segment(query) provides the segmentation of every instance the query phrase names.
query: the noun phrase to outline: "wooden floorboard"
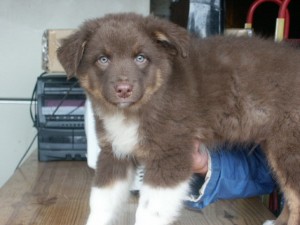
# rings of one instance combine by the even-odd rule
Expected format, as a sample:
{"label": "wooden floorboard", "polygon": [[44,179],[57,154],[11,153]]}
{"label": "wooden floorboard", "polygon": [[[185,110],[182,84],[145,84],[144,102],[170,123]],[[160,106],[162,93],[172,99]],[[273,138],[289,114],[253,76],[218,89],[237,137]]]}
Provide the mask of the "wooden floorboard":
{"label": "wooden floorboard", "polygon": [[[87,167],[86,162],[67,161],[61,162],[38,162],[35,152],[15,173],[11,179],[0,189],[0,225],[85,225],[89,210],[88,199],[93,175],[93,171]],[[190,211],[185,209],[176,225],[260,225],[267,219],[274,218],[272,214],[263,206],[258,198],[227,201],[220,201],[210,206],[199,212]],[[120,216],[118,225],[133,225],[138,200],[138,196],[132,195],[127,203],[123,208],[123,212]]]}

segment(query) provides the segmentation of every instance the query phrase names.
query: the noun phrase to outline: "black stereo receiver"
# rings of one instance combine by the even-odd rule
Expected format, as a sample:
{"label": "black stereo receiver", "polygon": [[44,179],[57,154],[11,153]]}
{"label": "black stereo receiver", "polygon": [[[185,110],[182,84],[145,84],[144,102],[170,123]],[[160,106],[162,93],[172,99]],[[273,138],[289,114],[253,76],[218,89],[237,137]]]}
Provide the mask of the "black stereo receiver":
{"label": "black stereo receiver", "polygon": [[50,74],[44,74],[37,79],[36,94],[37,103],[36,108],[36,119],[35,124],[38,131],[38,155],[40,161],[67,160],[86,160],[86,138],[84,128],[85,94],[83,90],[79,85],[77,79],[67,79],[66,75]]}
{"label": "black stereo receiver", "polygon": [[38,78],[37,83],[37,126],[41,127],[58,128],[71,128],[83,128],[84,124],[84,113],[85,95],[83,89],[79,85],[78,81],[74,78],[69,80],[68,81],[65,75],[47,75]]}

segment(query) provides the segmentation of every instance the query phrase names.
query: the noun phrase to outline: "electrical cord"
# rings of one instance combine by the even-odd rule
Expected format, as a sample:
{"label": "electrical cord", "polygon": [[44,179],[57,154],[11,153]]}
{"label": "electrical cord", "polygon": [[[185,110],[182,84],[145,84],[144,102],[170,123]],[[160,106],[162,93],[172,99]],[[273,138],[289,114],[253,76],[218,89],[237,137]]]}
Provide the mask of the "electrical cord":
{"label": "electrical cord", "polygon": [[[34,104],[35,105],[34,110],[34,114],[32,110],[34,101],[36,103],[37,99],[36,92],[37,94],[37,83],[36,81],[34,88],[32,92],[30,104],[30,113],[31,119],[35,127],[36,119],[35,117],[37,113],[37,105],[38,104]],[[47,75],[47,72],[43,72],[43,73],[39,75],[39,78],[44,76]]]}
{"label": "electrical cord", "polygon": [[15,169],[15,171],[17,170],[23,161],[25,157],[26,157],[32,146],[34,142],[38,136],[39,132],[37,132],[31,142],[23,155],[19,161]]}
{"label": "electrical cord", "polygon": [[[32,93],[30,105],[30,115],[33,122],[33,125],[36,126],[37,124],[36,125],[37,105],[37,82],[36,82]],[[70,86],[67,92],[60,101],[52,113],[51,116],[54,116],[55,114],[59,109],[69,95],[72,90],[78,83],[78,81],[76,81]],[[22,163],[24,159],[28,154],[35,141],[39,134],[39,131],[37,131],[37,132],[30,143],[28,147],[19,161],[15,169],[15,171],[19,168]],[[73,113],[73,112],[81,106],[84,104],[82,103],[73,110],[66,115],[69,115]],[[33,115],[32,108],[34,100],[36,102],[35,105],[35,110]],[[42,77],[46,75],[48,73],[44,72],[38,77]],[[44,125],[45,127],[47,124],[47,120]]]}

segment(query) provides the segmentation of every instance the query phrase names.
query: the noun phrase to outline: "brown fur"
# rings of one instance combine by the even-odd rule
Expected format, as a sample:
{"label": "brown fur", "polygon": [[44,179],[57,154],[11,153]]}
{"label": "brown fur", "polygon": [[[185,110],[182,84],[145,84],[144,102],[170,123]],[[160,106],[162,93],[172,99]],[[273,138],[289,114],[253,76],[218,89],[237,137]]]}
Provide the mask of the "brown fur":
{"label": "brown fur", "polygon": [[[79,31],[66,40],[58,51],[59,58],[69,76],[76,74],[92,102],[95,112],[101,110],[104,115],[112,115],[117,112],[123,113],[129,121],[139,121],[139,143],[129,158],[143,162],[146,166],[145,182],[152,185],[167,186],[175,185],[191,176],[193,139],[197,138],[208,147],[224,143],[256,143],[262,146],[281,187],[285,194],[287,202],[284,215],[277,221],[276,225],[300,225],[300,219],[300,87],[300,52],[285,45],[255,38],[214,37],[202,40],[191,37],[185,30],[165,21],[152,17],[144,17],[133,14],[117,14],[85,22]],[[111,145],[107,139],[100,142],[101,146],[107,157],[103,156],[110,166],[98,168],[99,175],[96,179],[97,185],[104,185],[112,181],[115,177],[126,177],[125,168],[131,164],[131,160],[113,158]],[[119,98],[113,86],[128,82],[132,87],[129,98]],[[147,57],[146,63],[138,64],[133,60],[140,52]],[[106,132],[99,117],[97,125],[103,139],[105,139]],[[110,64],[102,65],[98,60],[101,55],[109,56]],[[126,106],[120,106],[121,101],[130,101]],[[113,178],[108,179],[104,174]],[[120,164],[116,165],[117,160]]]}

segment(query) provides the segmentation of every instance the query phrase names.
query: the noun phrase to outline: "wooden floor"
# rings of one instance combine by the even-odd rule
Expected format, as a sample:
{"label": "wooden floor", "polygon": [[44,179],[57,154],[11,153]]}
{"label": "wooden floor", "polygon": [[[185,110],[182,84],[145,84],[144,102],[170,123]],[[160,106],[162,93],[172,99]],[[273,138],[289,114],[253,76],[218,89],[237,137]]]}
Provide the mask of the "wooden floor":
{"label": "wooden floor", "polygon": [[[25,162],[21,168],[17,170],[13,176],[0,190],[0,225],[84,225],[87,218],[89,209],[88,204],[89,192],[93,175],[93,171],[87,167],[86,162],[53,162],[41,163],[37,161],[36,152]],[[228,201],[220,201],[206,208],[200,212],[196,212],[185,210],[176,225],[261,225],[263,221],[274,218],[270,212],[261,204],[258,198],[251,198],[251,199]],[[133,225],[135,211],[137,204],[138,197],[132,196],[124,207],[124,213],[120,216],[119,225]]]}

